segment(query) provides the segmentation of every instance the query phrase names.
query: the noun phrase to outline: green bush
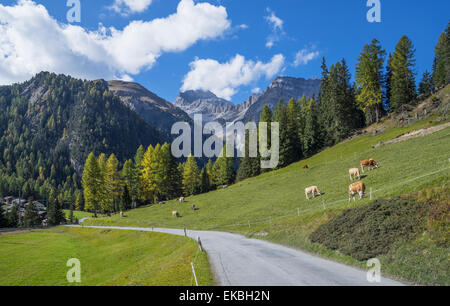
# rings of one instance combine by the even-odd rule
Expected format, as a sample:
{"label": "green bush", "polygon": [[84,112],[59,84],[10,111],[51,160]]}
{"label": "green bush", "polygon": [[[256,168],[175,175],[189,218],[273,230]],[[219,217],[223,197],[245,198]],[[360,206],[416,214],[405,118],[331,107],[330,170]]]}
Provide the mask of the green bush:
{"label": "green bush", "polygon": [[376,201],[364,206],[347,210],[327,223],[322,225],[310,235],[310,240],[315,243],[319,243],[330,249],[339,251],[344,254],[351,256],[361,261],[376,257],[388,253],[394,243],[401,241],[407,241],[417,237],[418,233],[423,231],[424,227],[424,222],[420,215],[420,205],[416,199],[410,197],[404,198],[396,198]]}

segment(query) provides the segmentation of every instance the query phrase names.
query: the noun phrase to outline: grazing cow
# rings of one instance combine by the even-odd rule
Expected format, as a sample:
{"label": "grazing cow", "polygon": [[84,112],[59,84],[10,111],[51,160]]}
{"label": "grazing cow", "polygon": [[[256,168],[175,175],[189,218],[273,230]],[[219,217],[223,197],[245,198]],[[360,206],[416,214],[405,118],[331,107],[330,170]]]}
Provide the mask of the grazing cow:
{"label": "grazing cow", "polygon": [[360,199],[362,199],[365,193],[366,186],[365,185],[363,182],[359,181],[349,186],[349,203],[353,197],[354,202],[355,200],[356,202],[355,195],[358,194]]}
{"label": "grazing cow", "polygon": [[199,209],[194,205],[193,206],[192,204],[191,209],[195,211]]}
{"label": "grazing cow", "polygon": [[173,211],[172,214],[173,217],[179,218],[180,216],[181,215],[177,212],[179,211]]}
{"label": "grazing cow", "polygon": [[185,200],[185,198],[183,197],[181,197],[178,199],[180,203],[183,203]]}
{"label": "grazing cow", "polygon": [[364,169],[365,167],[369,167],[369,170],[373,170],[374,168],[378,168],[378,164],[375,160],[371,159],[367,160],[365,160],[360,162],[361,168],[363,173],[364,173]]}
{"label": "grazing cow", "polygon": [[309,169],[309,166],[307,165],[305,165],[301,168],[305,169]]}
{"label": "grazing cow", "polygon": [[315,198],[316,193],[317,195],[321,195],[321,193],[320,189],[316,186],[311,186],[313,187],[309,187],[305,189],[305,194],[308,201],[309,199],[309,194],[312,194],[313,198]]}
{"label": "grazing cow", "polygon": [[358,168],[353,168],[349,170],[350,180],[353,181],[353,178],[358,178],[359,181],[361,178],[360,172]]}

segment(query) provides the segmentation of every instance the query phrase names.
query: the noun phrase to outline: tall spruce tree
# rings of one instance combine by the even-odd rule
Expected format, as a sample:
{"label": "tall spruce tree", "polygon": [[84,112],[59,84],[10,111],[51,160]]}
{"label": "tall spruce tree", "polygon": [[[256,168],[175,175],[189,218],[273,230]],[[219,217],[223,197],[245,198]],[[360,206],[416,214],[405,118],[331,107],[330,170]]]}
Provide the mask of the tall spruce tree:
{"label": "tall spruce tree", "polygon": [[226,185],[230,185],[234,183],[235,179],[235,172],[234,167],[235,159],[232,157],[227,157],[227,145],[224,145],[223,149],[221,154],[216,161],[213,168],[213,177],[214,185],[218,187]]}
{"label": "tall spruce tree", "polygon": [[127,185],[125,185],[121,196],[120,207],[120,211],[123,212],[128,210],[131,209],[132,201],[132,199],[129,191]]}
{"label": "tall spruce tree", "polygon": [[304,108],[304,127],[302,140],[303,142],[303,153],[305,157],[309,157],[316,153],[322,146],[321,142],[320,127],[318,120],[319,116],[318,110],[318,106],[316,102],[314,97],[312,97],[307,105],[302,108],[302,111]]}
{"label": "tall spruce tree", "polygon": [[31,228],[38,227],[42,225],[42,221],[34,204],[33,205],[33,200],[29,200],[25,210],[23,221],[23,223],[25,228]]}
{"label": "tall spruce tree", "polygon": [[[100,203],[99,199],[101,179],[100,177],[101,175],[100,169],[98,163],[98,161],[93,153],[90,153],[85,163],[82,179],[82,184],[84,192],[85,206],[85,211],[96,211],[100,210]],[[53,199],[49,199],[50,203]]]}
{"label": "tall spruce tree", "polygon": [[126,186],[133,202],[138,200],[139,185],[138,182],[139,175],[138,170],[135,166],[132,160],[127,160],[124,164],[123,168],[122,169],[122,177],[124,186]]}
{"label": "tall spruce tree", "polygon": [[[261,173],[260,160],[259,154],[255,157],[251,157],[250,146],[250,131],[246,130],[245,136],[244,153],[244,157],[241,158],[239,167],[237,172],[236,179],[237,181],[241,181],[251,177],[255,177]],[[253,122],[250,117],[249,124]],[[258,153],[258,148],[256,148],[256,149]]]}
{"label": "tall spruce tree", "polygon": [[[267,104],[263,106],[263,108],[262,112],[260,116],[260,123],[267,123],[267,132],[266,130],[267,139],[263,140],[265,141],[267,145],[267,149],[270,150],[271,146],[271,124],[273,120],[273,116],[272,112]],[[260,151],[260,146],[258,146],[258,150],[260,157],[261,160],[268,160],[269,158],[261,156],[265,153]],[[271,170],[272,169],[261,169],[261,173],[267,172]],[[259,128],[258,131],[258,144],[260,144],[260,139],[261,135],[259,133]]]}
{"label": "tall spruce tree", "polygon": [[391,65],[392,72],[390,105],[393,110],[396,111],[400,110],[403,105],[411,103],[416,97],[415,72],[414,73],[415,61],[414,56],[415,50],[411,40],[407,36],[403,36],[397,45],[393,54]]}
{"label": "tall spruce tree", "polygon": [[383,109],[383,69],[386,53],[382,48],[379,41],[377,39],[373,39],[371,43],[364,46],[362,53],[358,59],[358,63],[356,67],[356,83],[358,90],[358,95],[356,96],[356,100],[366,115],[366,123],[369,124],[376,122],[378,123]]}
{"label": "tall spruce tree", "polygon": [[391,52],[388,57],[388,59],[386,67],[386,73],[384,79],[384,94],[385,98],[384,103],[385,109],[389,111],[391,110],[391,96],[392,96],[391,92],[392,74],[393,76],[392,67],[392,62],[393,58]]}
{"label": "tall spruce tree", "polygon": [[419,83],[418,92],[419,94],[424,96],[427,97],[431,95],[433,91],[434,87],[432,75],[430,72],[426,71],[423,74],[421,82]]}
{"label": "tall spruce tree", "polygon": [[161,196],[167,199],[173,199],[179,196],[182,192],[182,175],[179,171],[176,161],[171,152],[171,148],[169,144],[165,143],[161,148],[160,153],[160,164],[159,162],[160,170],[161,186],[160,188]]}
{"label": "tall spruce tree", "polygon": [[201,185],[200,171],[197,164],[196,160],[194,156],[190,155],[184,165],[183,170],[184,170],[183,175],[183,185],[184,195],[191,196],[199,193]]}
{"label": "tall spruce tree", "polygon": [[435,48],[435,56],[433,68],[433,83],[436,88],[440,88],[450,83],[450,22],[446,29],[440,36],[437,44]]}
{"label": "tall spruce tree", "polygon": [[118,165],[119,163],[115,155],[111,154],[106,163],[105,170],[104,180],[105,184],[106,196],[105,194],[107,200],[105,202],[106,206],[102,208],[106,212],[117,212],[119,209],[120,199],[122,192],[122,183],[120,173],[118,169]]}
{"label": "tall spruce tree", "polygon": [[142,182],[142,190],[141,201],[146,202],[152,201],[153,203],[157,203],[158,196],[160,193],[160,189],[159,156],[160,147],[158,144],[156,147],[150,146],[149,147],[144,155],[141,165],[142,165],[142,176],[141,174]]}
{"label": "tall spruce tree", "polygon": [[350,135],[353,130],[363,126],[363,118],[361,112],[356,104],[355,98],[354,89],[350,82],[351,76],[344,58],[342,61],[331,66],[328,72],[325,63],[322,65],[324,81],[320,89],[320,110],[321,116],[320,120],[323,131],[325,145],[333,145],[343,140]]}
{"label": "tall spruce tree", "polygon": [[49,203],[47,215],[48,223],[49,225],[54,226],[60,225],[63,222],[65,222],[65,217],[64,212],[63,212],[59,201],[57,197],[52,200]]}

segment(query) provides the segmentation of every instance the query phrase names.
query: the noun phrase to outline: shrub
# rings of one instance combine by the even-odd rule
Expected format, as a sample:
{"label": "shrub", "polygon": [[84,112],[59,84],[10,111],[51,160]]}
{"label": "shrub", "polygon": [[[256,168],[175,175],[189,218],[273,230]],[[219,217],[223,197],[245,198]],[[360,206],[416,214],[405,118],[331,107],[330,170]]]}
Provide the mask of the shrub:
{"label": "shrub", "polygon": [[422,232],[424,228],[424,222],[420,219],[419,203],[415,198],[409,197],[378,200],[367,205],[347,210],[327,223],[322,225],[310,235],[310,240],[315,243],[320,243],[330,249],[339,251],[344,254],[351,256],[361,261],[376,257],[388,253],[394,243],[404,240],[410,240],[417,237],[417,233]]}

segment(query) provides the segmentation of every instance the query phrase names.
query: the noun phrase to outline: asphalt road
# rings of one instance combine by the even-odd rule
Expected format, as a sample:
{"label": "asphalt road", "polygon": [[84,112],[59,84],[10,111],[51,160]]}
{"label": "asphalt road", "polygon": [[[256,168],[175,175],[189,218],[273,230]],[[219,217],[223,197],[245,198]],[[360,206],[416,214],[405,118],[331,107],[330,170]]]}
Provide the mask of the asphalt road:
{"label": "asphalt road", "polygon": [[[367,272],[335,262],[314,256],[298,250],[257,239],[249,239],[240,235],[222,232],[204,231],[187,231],[188,236],[195,239],[200,238],[208,256],[219,285],[226,286],[307,286],[311,285],[318,286],[399,286],[403,284],[387,278],[382,278],[380,283],[368,283],[367,278]],[[127,227],[107,227],[85,226],[91,228],[102,228],[123,230],[152,231],[184,236],[184,230],[170,229],[159,229]]]}

